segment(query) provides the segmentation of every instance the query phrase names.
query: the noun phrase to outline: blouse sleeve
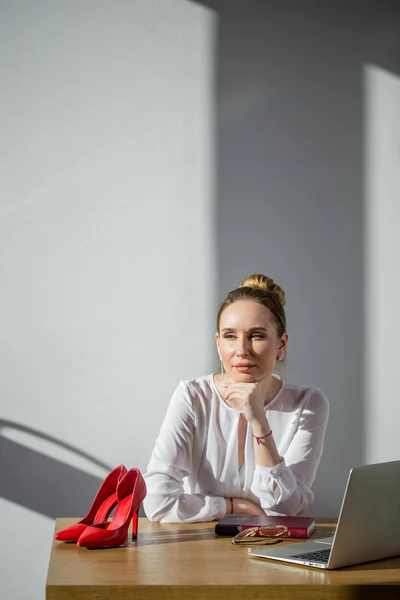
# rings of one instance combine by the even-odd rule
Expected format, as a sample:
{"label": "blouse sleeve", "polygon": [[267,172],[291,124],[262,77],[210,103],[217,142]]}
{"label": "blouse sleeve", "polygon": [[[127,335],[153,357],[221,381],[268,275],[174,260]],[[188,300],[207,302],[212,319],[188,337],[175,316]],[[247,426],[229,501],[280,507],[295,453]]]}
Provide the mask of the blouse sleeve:
{"label": "blouse sleeve", "polygon": [[183,479],[189,475],[193,466],[194,436],[196,421],[192,400],[187,386],[184,382],[180,382],[172,397],[144,477],[147,485],[147,494],[143,504],[146,515],[151,521],[166,522],[188,522],[209,521],[222,518],[226,512],[226,502],[224,498],[207,495],[199,493],[189,494],[184,492]]}
{"label": "blouse sleeve", "polygon": [[315,498],[311,488],[314,481],[322,453],[326,428],[329,414],[329,404],[325,396],[317,389],[311,388],[305,400],[296,431],[281,463],[272,468],[258,465],[256,467],[251,490],[259,498],[262,508],[270,515],[294,515],[304,513]]}

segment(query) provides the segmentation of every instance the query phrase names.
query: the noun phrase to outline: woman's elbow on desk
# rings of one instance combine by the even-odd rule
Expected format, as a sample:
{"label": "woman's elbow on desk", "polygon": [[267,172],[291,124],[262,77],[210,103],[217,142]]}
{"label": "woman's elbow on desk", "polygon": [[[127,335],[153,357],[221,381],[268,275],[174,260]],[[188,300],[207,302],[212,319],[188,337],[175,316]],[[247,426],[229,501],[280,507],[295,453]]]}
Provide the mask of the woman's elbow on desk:
{"label": "woman's elbow on desk", "polygon": [[177,498],[171,496],[167,497],[162,495],[152,494],[147,496],[143,504],[144,511],[148,519],[153,522],[168,523],[177,523],[192,522],[197,520],[195,515],[190,513],[194,511],[184,510],[181,504],[185,504],[183,495]]}
{"label": "woman's elbow on desk", "polygon": [[[170,506],[167,506],[165,500],[167,500],[163,497],[152,495],[147,495],[143,503],[143,507],[146,517],[152,522],[168,522],[167,516],[170,511]],[[171,501],[169,498],[169,505]]]}
{"label": "woman's elbow on desk", "polygon": [[279,515],[294,516],[303,514],[312,504],[314,500],[314,493],[310,490],[296,489],[291,495],[273,505],[271,504],[267,505],[262,503],[262,507],[268,515]]}

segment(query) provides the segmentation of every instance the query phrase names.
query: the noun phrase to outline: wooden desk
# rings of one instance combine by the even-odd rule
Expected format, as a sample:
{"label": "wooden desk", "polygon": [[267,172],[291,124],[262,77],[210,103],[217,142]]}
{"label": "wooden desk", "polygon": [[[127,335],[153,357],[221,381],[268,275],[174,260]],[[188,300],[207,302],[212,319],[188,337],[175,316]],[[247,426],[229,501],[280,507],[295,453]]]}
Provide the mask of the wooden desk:
{"label": "wooden desk", "polygon": [[[139,536],[136,542],[129,541],[125,547],[105,550],[88,550],[75,545],[54,541],[51,553],[46,589],[46,600],[142,600],[171,599],[198,600],[204,598],[238,600],[317,599],[329,600],[338,599],[343,600],[400,599],[400,557],[332,571],[326,571],[247,557],[247,547],[232,546],[230,537],[216,537],[214,533],[215,523],[181,524],[155,524],[142,517],[139,526]],[[320,521],[313,537],[327,537],[335,526],[333,520]],[[56,531],[74,522],[74,519],[56,519]]]}

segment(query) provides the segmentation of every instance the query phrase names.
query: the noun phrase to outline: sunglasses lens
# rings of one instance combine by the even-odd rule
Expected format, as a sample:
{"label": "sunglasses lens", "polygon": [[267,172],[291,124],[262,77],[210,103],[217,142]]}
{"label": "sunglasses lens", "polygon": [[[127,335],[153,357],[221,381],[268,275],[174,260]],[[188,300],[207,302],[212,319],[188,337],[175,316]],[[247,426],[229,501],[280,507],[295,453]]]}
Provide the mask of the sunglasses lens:
{"label": "sunglasses lens", "polygon": [[277,525],[275,526],[263,527],[259,527],[256,535],[258,536],[267,537],[282,536],[285,532],[288,529],[284,526]]}
{"label": "sunglasses lens", "polygon": [[263,543],[276,543],[274,542],[267,542],[264,538],[271,538],[282,537],[288,530],[286,526],[280,525],[264,527],[256,527],[244,529],[235,536],[232,540],[232,544],[238,544],[242,543],[246,544]]}

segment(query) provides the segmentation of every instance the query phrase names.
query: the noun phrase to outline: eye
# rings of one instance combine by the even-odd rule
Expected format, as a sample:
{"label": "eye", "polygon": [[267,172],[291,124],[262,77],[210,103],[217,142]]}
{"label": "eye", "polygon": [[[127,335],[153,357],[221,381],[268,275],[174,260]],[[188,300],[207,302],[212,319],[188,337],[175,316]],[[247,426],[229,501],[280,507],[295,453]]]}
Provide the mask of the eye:
{"label": "eye", "polygon": [[230,332],[226,333],[225,333],[223,337],[226,339],[235,339],[235,337],[233,333],[228,333]]}
{"label": "eye", "polygon": [[265,335],[261,333],[252,333],[250,337],[253,339],[258,339],[258,340],[266,338],[265,337]]}

